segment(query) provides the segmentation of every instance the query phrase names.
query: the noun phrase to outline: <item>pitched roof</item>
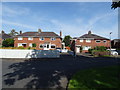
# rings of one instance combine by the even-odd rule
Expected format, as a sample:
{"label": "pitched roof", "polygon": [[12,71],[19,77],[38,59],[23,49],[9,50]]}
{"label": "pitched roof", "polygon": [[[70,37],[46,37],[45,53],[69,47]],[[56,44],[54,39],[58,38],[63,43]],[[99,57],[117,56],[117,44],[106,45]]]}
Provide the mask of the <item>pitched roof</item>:
{"label": "pitched roof", "polygon": [[53,32],[39,32],[41,33],[37,32],[27,32],[20,34],[15,37],[21,36],[26,37],[30,36],[33,37],[60,37],[60,36]]}
{"label": "pitched roof", "polygon": [[109,40],[109,39],[95,34],[92,34],[90,30],[88,33],[89,34],[85,34],[79,37],[78,39],[82,38],[83,39],[91,38],[92,39],[104,39]]}
{"label": "pitched roof", "polygon": [[5,33],[1,33],[0,36],[0,38],[4,39],[11,38],[13,37]]}

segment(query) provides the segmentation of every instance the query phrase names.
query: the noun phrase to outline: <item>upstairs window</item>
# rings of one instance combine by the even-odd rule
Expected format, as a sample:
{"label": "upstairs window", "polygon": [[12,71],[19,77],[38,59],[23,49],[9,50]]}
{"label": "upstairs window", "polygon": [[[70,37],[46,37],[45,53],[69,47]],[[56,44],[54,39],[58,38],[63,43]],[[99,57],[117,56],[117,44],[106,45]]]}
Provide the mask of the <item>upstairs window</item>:
{"label": "upstairs window", "polygon": [[96,43],[100,43],[102,41],[100,40],[96,40]]}
{"label": "upstairs window", "polygon": [[51,40],[56,40],[56,38],[52,37]]}
{"label": "upstairs window", "polygon": [[42,37],[40,37],[40,40],[43,41],[45,39]]}
{"label": "upstairs window", "polygon": [[104,40],[103,39],[103,43],[106,43],[108,41]]}
{"label": "upstairs window", "polygon": [[86,42],[90,43],[92,41],[90,39],[86,39]]}
{"label": "upstairs window", "polygon": [[83,42],[83,39],[80,39],[80,42]]}
{"label": "upstairs window", "polygon": [[33,40],[33,38],[32,37],[28,37],[28,40]]}
{"label": "upstairs window", "polygon": [[18,37],[18,40],[23,40],[23,38],[22,37]]}

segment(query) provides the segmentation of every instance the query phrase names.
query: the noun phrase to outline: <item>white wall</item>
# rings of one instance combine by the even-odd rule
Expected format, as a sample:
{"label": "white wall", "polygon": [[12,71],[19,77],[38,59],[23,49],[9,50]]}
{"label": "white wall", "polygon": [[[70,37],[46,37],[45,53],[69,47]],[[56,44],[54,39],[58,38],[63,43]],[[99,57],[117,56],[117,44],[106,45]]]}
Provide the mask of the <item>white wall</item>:
{"label": "white wall", "polygon": [[59,51],[55,50],[25,50],[11,49],[0,49],[0,58],[59,58],[60,56]]}

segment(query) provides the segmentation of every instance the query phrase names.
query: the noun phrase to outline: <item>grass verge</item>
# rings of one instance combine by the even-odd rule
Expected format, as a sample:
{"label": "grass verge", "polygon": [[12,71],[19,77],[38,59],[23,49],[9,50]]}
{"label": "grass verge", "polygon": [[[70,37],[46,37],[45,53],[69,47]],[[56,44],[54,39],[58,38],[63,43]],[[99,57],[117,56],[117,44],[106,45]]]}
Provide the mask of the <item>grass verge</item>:
{"label": "grass verge", "polygon": [[74,75],[73,76],[71,80],[69,82],[68,86],[68,90],[75,88],[79,90],[101,90],[109,88],[109,89],[112,88],[116,89],[120,88],[120,74],[119,69],[120,71],[120,66],[110,66],[112,67],[97,68],[95,68],[87,70],[83,70],[78,72]]}

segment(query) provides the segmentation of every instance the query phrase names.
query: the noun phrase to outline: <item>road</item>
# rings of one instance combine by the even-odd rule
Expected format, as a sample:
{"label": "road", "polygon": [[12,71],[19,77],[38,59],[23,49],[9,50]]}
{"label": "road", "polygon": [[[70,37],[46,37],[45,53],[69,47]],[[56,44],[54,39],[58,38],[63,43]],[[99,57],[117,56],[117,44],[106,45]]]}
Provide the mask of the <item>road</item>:
{"label": "road", "polygon": [[2,79],[3,88],[66,88],[67,84],[71,77],[74,73],[80,70],[92,68],[101,67],[107,66],[116,65],[120,64],[120,58],[104,57],[88,57],[80,55],[79,54],[76,58],[70,55],[66,54],[62,54],[60,58],[58,59],[31,59],[23,61],[24,60],[13,60],[3,59],[2,64],[2,69],[3,81]]}

